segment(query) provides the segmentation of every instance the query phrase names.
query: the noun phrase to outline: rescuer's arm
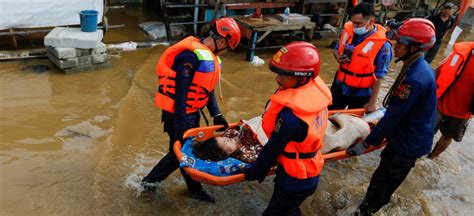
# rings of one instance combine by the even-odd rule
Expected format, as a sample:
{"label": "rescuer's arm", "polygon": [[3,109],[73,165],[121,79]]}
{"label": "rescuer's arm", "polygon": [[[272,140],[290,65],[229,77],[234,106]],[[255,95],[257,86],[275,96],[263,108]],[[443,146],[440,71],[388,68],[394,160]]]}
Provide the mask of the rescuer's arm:
{"label": "rescuer's arm", "polygon": [[339,44],[337,44],[333,50],[333,55],[337,62],[340,63],[346,63],[350,61],[350,59],[349,59],[344,55],[339,55],[338,50]]}
{"label": "rescuer's arm", "polygon": [[175,60],[174,68],[176,72],[175,95],[175,108],[174,112],[175,116],[173,121],[175,132],[175,138],[181,138],[183,133],[188,129],[186,122],[186,98],[194,75],[195,69],[198,65],[198,60],[194,53],[189,51],[185,51],[176,57]]}
{"label": "rescuer's arm", "polygon": [[219,114],[221,114],[221,112],[218,105],[214,91],[210,93],[209,98],[209,99],[206,106],[211,116],[213,117]]}
{"label": "rescuer's arm", "polygon": [[387,108],[386,112],[384,116],[378,123],[365,140],[365,144],[366,143],[373,146],[378,146],[382,141],[389,133],[393,133],[393,129],[405,116],[422,93],[422,89],[421,84],[415,81],[411,80],[402,83],[391,100]]}
{"label": "rescuer's arm", "polygon": [[378,78],[375,82],[372,88],[372,93],[368,103],[363,106],[363,108],[365,108],[367,112],[372,112],[376,110],[377,109],[376,105],[378,94],[380,90],[381,83],[383,82],[383,78]]}
{"label": "rescuer's arm", "polygon": [[[276,165],[277,158],[283,151],[289,141],[295,141],[300,137],[296,137],[303,131],[307,131],[307,125],[300,119],[294,115],[290,109],[286,108],[280,112],[275,125],[274,130],[271,135],[268,141],[264,146],[261,152],[258,157],[257,161],[252,165],[252,167],[244,171],[247,180],[258,180],[259,182],[263,181],[272,167]],[[301,139],[296,141],[302,141]]]}
{"label": "rescuer's arm", "polygon": [[215,95],[214,91],[209,95],[209,99],[206,105],[210,114],[213,118],[213,125],[223,125],[224,127],[219,129],[219,130],[216,131],[225,131],[228,127],[228,122],[227,122],[219,109],[217,101]]}

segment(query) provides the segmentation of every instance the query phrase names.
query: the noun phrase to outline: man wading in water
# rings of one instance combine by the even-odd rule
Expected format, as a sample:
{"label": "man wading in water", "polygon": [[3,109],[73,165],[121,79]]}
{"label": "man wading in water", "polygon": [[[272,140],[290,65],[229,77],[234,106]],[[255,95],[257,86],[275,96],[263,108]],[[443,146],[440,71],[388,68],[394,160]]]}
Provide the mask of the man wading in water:
{"label": "man wading in water", "polygon": [[432,47],[435,41],[435,30],[433,25],[429,20],[416,18],[406,20],[394,34],[393,39],[397,41],[394,47],[396,58],[404,63],[400,73],[384,100],[384,105],[388,109],[383,117],[364,141],[349,148],[347,152],[352,155],[361,155],[370,145],[378,146],[385,137],[388,142],[381,154],[381,160],[379,165],[372,177],[365,197],[355,215],[371,215],[390,202],[391,196],[404,180],[414,166],[417,159],[430,152],[434,134],[434,122],[436,110],[436,86],[433,68],[424,60],[423,51]]}
{"label": "man wading in water", "polygon": [[[215,125],[224,125],[224,131],[228,125],[218,107],[214,92],[215,85],[219,79],[221,69],[218,54],[225,52],[228,48],[235,49],[238,45],[241,37],[239,27],[233,18],[221,18],[211,24],[212,28],[209,37],[203,40],[190,36],[170,47],[164,52],[160,59],[156,69],[159,80],[159,87],[155,99],[156,106],[162,110],[162,119],[165,131],[169,137],[169,151],[142,181],[142,185],[146,191],[155,191],[155,182],[161,182],[179,167],[179,162],[174,153],[172,147],[176,140],[182,140],[184,132],[191,128],[199,127],[200,116],[199,110],[206,106],[213,118]],[[212,203],[216,201],[205,191],[200,183],[195,181],[181,168],[180,170],[186,182],[191,197],[204,201]]]}

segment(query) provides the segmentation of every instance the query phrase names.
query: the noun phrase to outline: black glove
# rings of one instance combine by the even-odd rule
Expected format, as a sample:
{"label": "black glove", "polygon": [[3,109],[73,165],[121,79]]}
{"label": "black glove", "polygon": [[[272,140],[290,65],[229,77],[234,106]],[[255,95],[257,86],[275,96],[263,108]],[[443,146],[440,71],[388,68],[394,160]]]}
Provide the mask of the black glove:
{"label": "black glove", "polygon": [[358,143],[353,145],[347,149],[346,153],[350,155],[355,156],[362,155],[366,150],[366,149],[370,147],[364,142],[360,143]]}
{"label": "black glove", "polygon": [[213,121],[213,125],[223,125],[224,127],[217,130],[218,131],[225,131],[228,127],[229,126],[227,121],[225,119],[222,114],[217,114],[219,115],[214,116]]}

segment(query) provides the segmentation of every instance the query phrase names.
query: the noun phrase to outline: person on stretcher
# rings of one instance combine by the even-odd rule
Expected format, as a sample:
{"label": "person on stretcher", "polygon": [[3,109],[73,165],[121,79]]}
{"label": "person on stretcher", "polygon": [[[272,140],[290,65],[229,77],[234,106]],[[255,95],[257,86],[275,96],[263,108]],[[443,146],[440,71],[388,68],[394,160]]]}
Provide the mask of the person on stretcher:
{"label": "person on stretcher", "polygon": [[[227,129],[221,136],[208,139],[203,142],[193,141],[193,154],[201,160],[220,161],[230,157],[235,158],[247,163],[255,162],[263,146],[268,140],[260,126],[261,121],[261,117],[255,117],[248,121],[243,121],[239,127]],[[379,119],[383,116],[383,111],[377,111],[361,118],[350,114],[335,114],[329,117],[328,125],[325,132],[324,145],[321,151],[324,154],[333,151],[346,149],[353,144],[364,140],[370,132],[371,127]]]}

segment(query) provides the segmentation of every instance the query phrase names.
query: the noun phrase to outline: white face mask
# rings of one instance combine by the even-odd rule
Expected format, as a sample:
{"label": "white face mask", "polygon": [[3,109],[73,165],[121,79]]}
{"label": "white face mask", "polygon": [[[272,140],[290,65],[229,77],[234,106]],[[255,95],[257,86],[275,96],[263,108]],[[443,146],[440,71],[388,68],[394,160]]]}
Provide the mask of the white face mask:
{"label": "white face mask", "polygon": [[366,34],[368,30],[367,31],[366,26],[370,23],[370,19],[369,22],[365,25],[361,27],[357,28],[354,28],[354,33],[358,35],[362,35]]}

